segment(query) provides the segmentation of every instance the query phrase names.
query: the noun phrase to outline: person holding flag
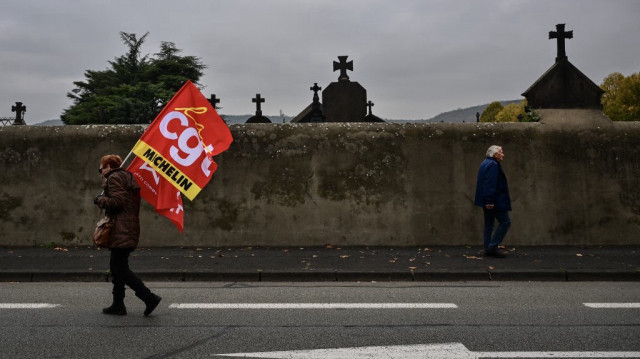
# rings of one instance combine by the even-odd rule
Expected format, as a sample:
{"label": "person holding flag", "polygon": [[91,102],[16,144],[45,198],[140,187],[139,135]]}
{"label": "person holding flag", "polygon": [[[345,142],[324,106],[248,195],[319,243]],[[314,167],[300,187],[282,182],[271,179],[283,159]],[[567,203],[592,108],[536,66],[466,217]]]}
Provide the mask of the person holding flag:
{"label": "person holding flag", "polygon": [[110,261],[110,269],[113,279],[113,301],[111,306],[103,309],[103,314],[114,315],[126,315],[127,313],[124,303],[125,293],[125,284],[134,290],[136,296],[142,300],[146,306],[144,316],[150,315],[163,298],[151,292],[139,278],[130,270],[128,262],[129,256],[138,247],[140,232],[139,212],[140,208],[140,188],[134,179],[133,174],[121,168],[122,160],[119,155],[107,155],[101,158],[99,172],[103,180],[103,193],[94,199],[94,203],[100,208],[105,210],[105,214],[114,221],[109,239]]}
{"label": "person holding flag", "polygon": [[136,156],[126,170],[122,168],[122,161],[118,155],[104,156],[101,161],[100,172],[104,179],[104,192],[93,201],[116,219],[110,240],[111,259],[110,266],[113,277],[113,305],[102,310],[104,314],[126,315],[124,300],[125,285],[129,286],[147,305],[143,315],[148,316],[157,306],[162,298],[152,293],[128,267],[128,257],[138,244],[140,231],[139,214],[141,197],[153,206],[157,213],[168,218],[182,232],[184,228],[182,194],[192,201],[210,180],[218,167],[212,158],[228,149],[233,140],[229,129],[208,101],[191,81],[186,81],[185,85],[177,92],[146,130],[130,152]]}

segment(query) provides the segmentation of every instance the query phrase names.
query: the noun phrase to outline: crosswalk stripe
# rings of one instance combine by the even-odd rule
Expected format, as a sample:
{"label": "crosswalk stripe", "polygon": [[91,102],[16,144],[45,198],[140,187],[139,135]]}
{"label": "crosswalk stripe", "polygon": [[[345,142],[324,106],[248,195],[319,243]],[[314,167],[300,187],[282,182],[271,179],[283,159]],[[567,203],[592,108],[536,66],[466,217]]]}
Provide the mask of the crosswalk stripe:
{"label": "crosswalk stripe", "polygon": [[625,309],[640,308],[640,303],[583,303],[586,307],[593,308],[619,309]]}
{"label": "crosswalk stripe", "polygon": [[61,304],[39,303],[0,303],[0,309],[43,309],[59,307],[60,305]]}
{"label": "crosswalk stripe", "polygon": [[454,309],[459,307],[455,304],[449,303],[173,303],[168,307],[174,309]]}

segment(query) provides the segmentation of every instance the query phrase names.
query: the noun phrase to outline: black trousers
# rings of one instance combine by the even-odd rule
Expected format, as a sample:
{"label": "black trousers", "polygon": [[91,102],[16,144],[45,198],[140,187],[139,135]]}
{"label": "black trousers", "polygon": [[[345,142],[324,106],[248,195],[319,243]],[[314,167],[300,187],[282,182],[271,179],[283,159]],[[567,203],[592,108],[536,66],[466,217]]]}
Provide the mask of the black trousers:
{"label": "black trousers", "polygon": [[125,296],[125,285],[130,287],[135,292],[136,296],[144,300],[151,292],[137,276],[130,270],[128,262],[129,256],[134,249],[120,248],[111,248],[110,265],[110,270],[112,275],[113,291],[114,300],[123,300]]}

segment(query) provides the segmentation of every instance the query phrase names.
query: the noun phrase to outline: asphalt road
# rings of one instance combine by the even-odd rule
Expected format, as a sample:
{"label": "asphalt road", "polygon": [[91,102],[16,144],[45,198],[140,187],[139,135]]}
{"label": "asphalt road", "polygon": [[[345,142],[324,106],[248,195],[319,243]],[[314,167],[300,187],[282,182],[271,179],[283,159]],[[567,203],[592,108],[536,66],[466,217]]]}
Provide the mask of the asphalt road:
{"label": "asphalt road", "polygon": [[221,354],[249,357],[306,358],[400,358],[581,357],[640,357],[640,282],[578,282],[366,283],[178,283],[150,282],[149,286],[165,299],[151,317],[143,317],[143,304],[128,290],[126,302],[129,313],[125,318],[101,315],[101,308],[110,304],[110,285],[106,283],[0,283],[0,358],[225,358]]}

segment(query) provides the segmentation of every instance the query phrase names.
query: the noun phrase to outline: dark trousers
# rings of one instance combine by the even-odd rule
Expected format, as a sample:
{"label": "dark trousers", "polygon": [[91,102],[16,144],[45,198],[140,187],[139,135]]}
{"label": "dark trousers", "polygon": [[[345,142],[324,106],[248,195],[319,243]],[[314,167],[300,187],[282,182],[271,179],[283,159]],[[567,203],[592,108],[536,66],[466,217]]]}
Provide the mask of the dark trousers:
{"label": "dark trousers", "polygon": [[125,296],[125,285],[130,287],[135,292],[138,297],[143,299],[149,296],[150,291],[138,277],[130,270],[128,262],[129,256],[133,249],[119,248],[111,248],[110,265],[110,269],[112,276],[114,302],[116,300],[122,301]]}
{"label": "dark trousers", "polygon": [[[484,245],[485,251],[495,251],[502,242],[511,224],[511,222],[508,211],[491,209],[493,210],[484,209]],[[497,219],[498,226],[494,233],[494,226]]]}

